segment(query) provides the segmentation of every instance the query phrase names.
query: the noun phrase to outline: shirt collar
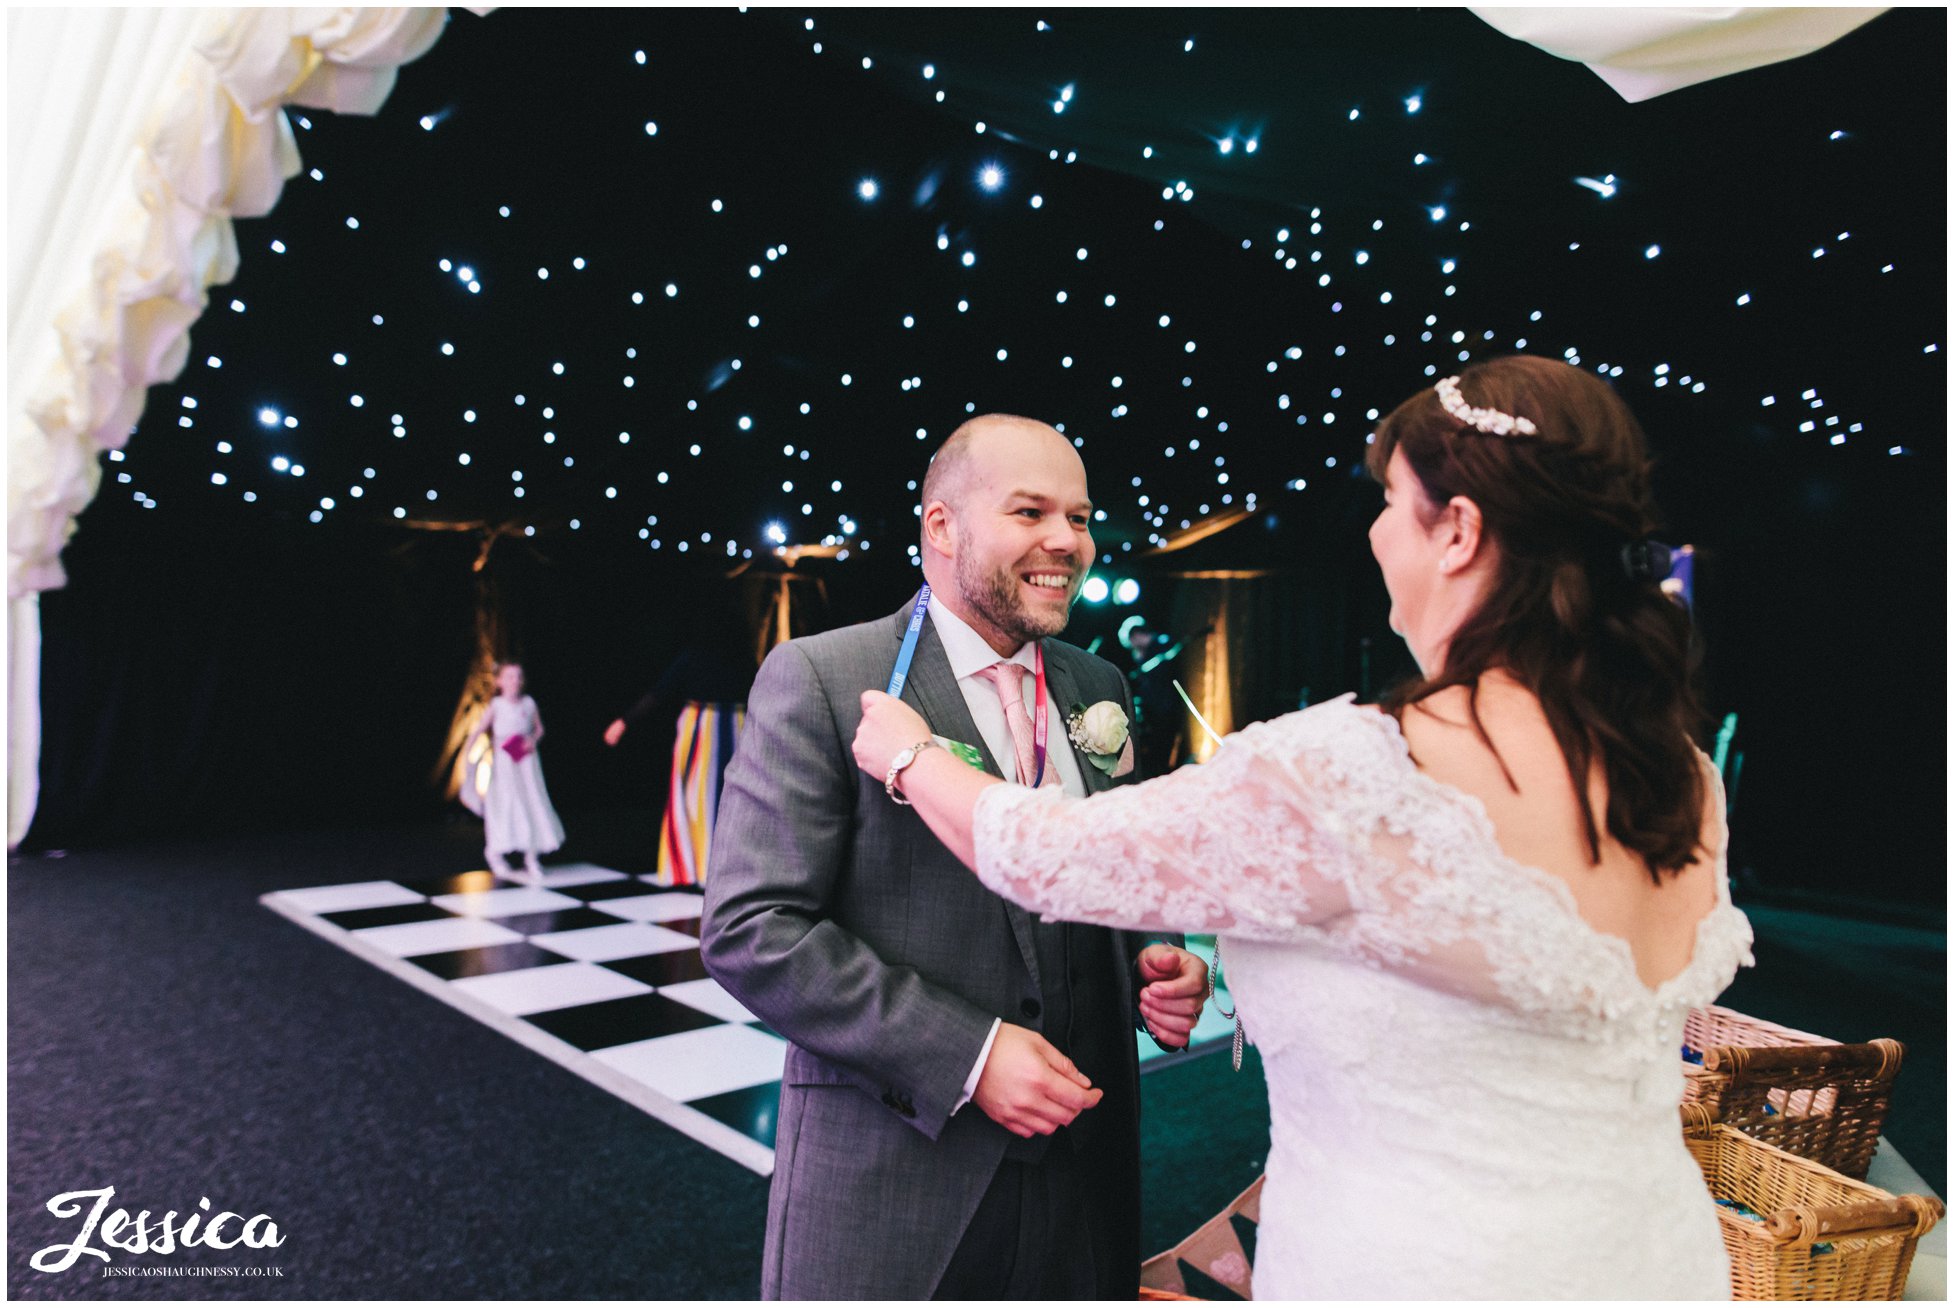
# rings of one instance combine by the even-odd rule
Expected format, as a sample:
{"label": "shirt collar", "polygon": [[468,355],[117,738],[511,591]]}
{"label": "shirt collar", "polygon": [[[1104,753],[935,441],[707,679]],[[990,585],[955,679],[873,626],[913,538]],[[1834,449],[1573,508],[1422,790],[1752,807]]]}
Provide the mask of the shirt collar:
{"label": "shirt collar", "polygon": [[[960,681],[1003,660],[982,636],[943,603],[933,594],[929,602],[928,611],[954,676]],[[1017,662],[1029,670],[1035,670],[1034,643],[1026,642],[1008,661]]]}

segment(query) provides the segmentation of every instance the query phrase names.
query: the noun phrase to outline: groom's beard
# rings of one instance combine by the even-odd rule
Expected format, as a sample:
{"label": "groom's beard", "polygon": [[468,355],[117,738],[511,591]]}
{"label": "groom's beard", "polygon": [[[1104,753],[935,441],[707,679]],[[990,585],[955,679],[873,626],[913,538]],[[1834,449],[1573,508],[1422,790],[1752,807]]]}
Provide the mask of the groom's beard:
{"label": "groom's beard", "polygon": [[1071,564],[1050,564],[1036,570],[1065,574],[1071,579],[1064,607],[1042,612],[1033,611],[1025,605],[1017,570],[992,570],[986,573],[975,559],[965,556],[956,561],[956,580],[959,592],[968,606],[994,628],[1020,645],[1045,637],[1059,635],[1068,624],[1070,607],[1076,601],[1081,573]]}

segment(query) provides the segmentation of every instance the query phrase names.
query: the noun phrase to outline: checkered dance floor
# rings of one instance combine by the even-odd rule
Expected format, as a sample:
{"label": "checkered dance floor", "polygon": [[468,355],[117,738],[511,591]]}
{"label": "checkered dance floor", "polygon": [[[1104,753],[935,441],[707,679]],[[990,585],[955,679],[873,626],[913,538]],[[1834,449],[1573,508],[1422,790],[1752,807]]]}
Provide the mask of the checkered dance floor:
{"label": "checkered dance floor", "polygon": [[[586,863],[547,868],[541,885],[480,870],[429,880],[372,881],[275,892],[261,897],[264,906],[484,1023],[689,1136],[763,1175],[772,1173],[775,1113],[786,1045],[705,973],[698,950],[702,896],[697,891],[660,889],[641,878]],[[1209,1006],[1196,1033],[1196,1045],[1230,1037],[1233,1028]],[[1161,1052],[1142,1037],[1142,1058],[1151,1061]]]}

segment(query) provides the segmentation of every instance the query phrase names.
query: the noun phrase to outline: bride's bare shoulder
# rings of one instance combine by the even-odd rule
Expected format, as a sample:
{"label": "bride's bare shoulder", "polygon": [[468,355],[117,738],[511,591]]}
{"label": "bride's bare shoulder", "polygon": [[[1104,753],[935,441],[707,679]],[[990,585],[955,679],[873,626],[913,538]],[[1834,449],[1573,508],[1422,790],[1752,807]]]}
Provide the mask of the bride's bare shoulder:
{"label": "bride's bare shoulder", "polygon": [[1552,732],[1538,700],[1530,691],[1502,673],[1482,676],[1475,697],[1470,687],[1453,685],[1404,708],[1400,716],[1401,730],[1412,753],[1423,763],[1447,760],[1462,763],[1491,759],[1487,738],[1500,749],[1552,742]]}

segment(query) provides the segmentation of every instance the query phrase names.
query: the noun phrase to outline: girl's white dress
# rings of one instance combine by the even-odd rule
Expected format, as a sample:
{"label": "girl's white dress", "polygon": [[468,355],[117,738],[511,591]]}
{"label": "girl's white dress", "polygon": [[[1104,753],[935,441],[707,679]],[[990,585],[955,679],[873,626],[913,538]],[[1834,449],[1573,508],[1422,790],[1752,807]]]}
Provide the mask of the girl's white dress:
{"label": "girl's white dress", "polygon": [[1728,1298],[1730,1275],[1711,1196],[1682,1139],[1680,1050],[1685,1010],[1714,1000],[1749,956],[1750,924],[1728,899],[1721,785],[1709,760],[1697,756],[1714,789],[1718,901],[1698,924],[1691,963],[1653,990],[1641,981],[1627,943],[1586,925],[1565,882],[1506,857],[1479,800],[1419,773],[1392,718],[1342,698],[1237,733],[1206,764],[1083,801],[1009,785],[989,788],[976,808],[975,845],[982,880],[1001,895],[1051,916],[1124,928],[1211,931],[1222,937],[1228,980],[1264,1062],[1272,1130],[1253,1278],[1256,1298]]}
{"label": "girl's white dress", "polygon": [[482,812],[488,848],[498,853],[518,852],[549,853],[562,847],[565,831],[550,802],[537,750],[532,748],[518,761],[502,748],[504,741],[516,735],[534,735],[538,718],[535,701],[526,694],[514,702],[499,694],[491,699],[486,711],[494,754]]}

